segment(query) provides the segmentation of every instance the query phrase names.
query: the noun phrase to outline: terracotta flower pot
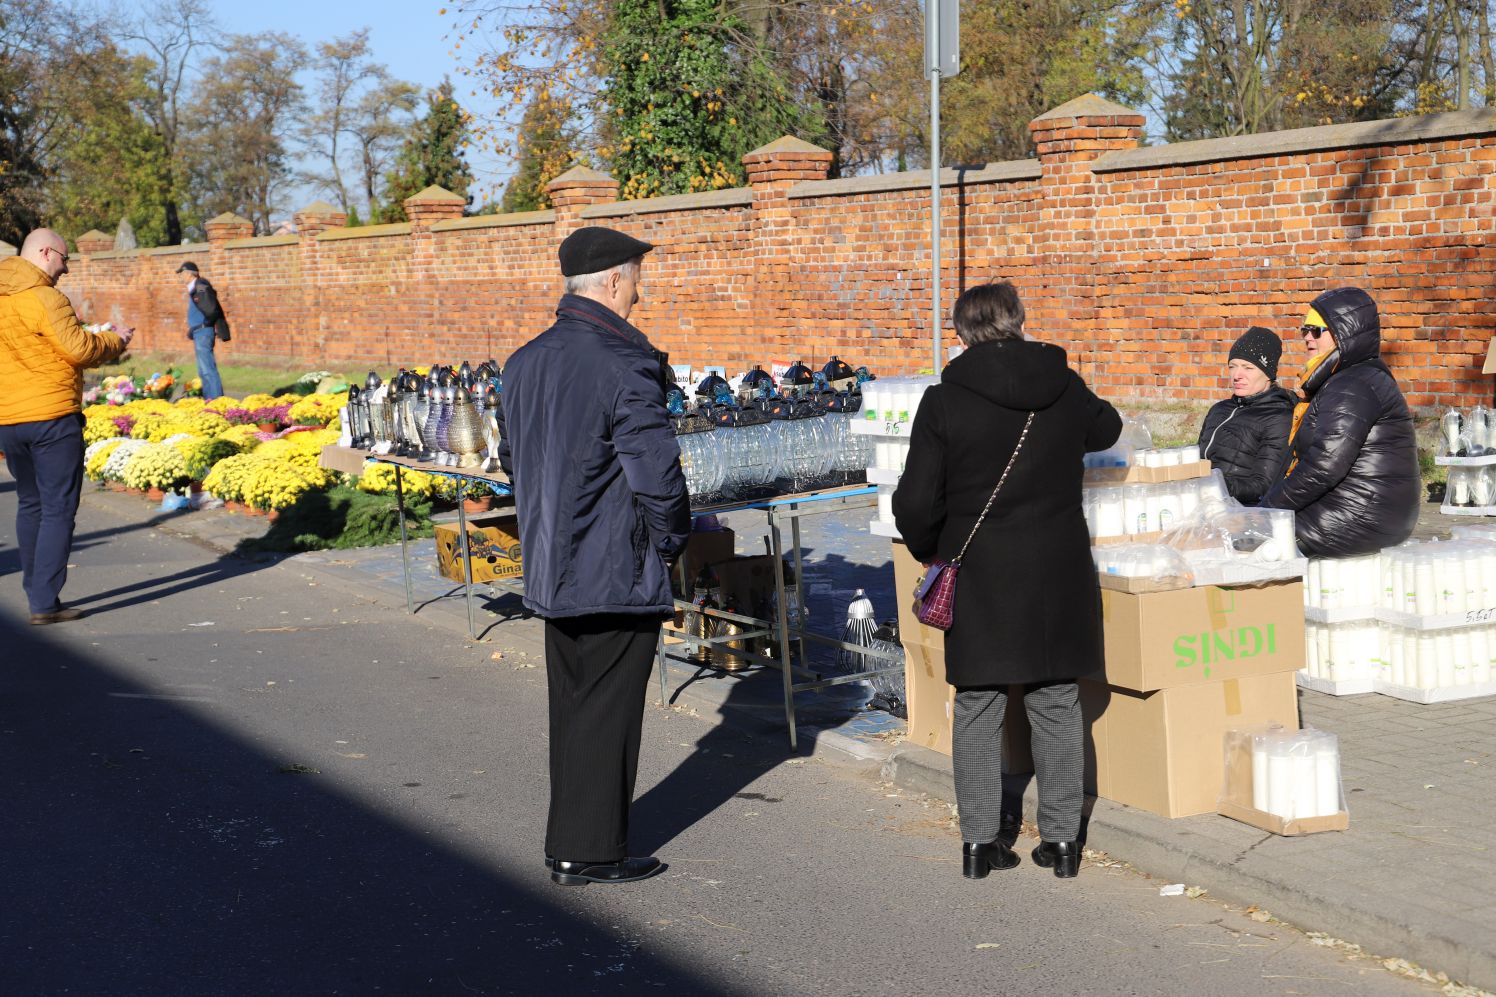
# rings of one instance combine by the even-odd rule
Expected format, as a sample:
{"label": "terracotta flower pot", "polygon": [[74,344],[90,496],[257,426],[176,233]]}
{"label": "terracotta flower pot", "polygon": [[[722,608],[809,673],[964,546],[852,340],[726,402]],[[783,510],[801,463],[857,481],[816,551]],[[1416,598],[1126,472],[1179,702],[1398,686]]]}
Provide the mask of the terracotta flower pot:
{"label": "terracotta flower pot", "polygon": [[273,522],[277,521],[281,514],[281,510],[277,509],[270,509],[265,511],[265,516],[269,522]]}
{"label": "terracotta flower pot", "polygon": [[193,481],[189,483],[190,493],[194,495],[199,494],[203,491],[203,486],[201,481]]}
{"label": "terracotta flower pot", "polygon": [[165,497],[165,493],[163,489],[152,487],[147,491],[146,496],[150,501],[157,502],[161,502]]}
{"label": "terracotta flower pot", "polygon": [[143,490],[136,488],[127,487],[126,490],[127,494],[134,496],[142,496],[145,494]]}
{"label": "terracotta flower pot", "polygon": [[470,515],[484,513],[492,510],[492,496],[482,496],[477,498],[465,498],[463,502],[463,508],[465,513]]}
{"label": "terracotta flower pot", "polygon": [[271,422],[263,422],[256,425],[260,432],[273,434],[279,432],[280,427],[277,423]]}
{"label": "terracotta flower pot", "polygon": [[244,510],[243,504],[237,501],[232,500],[228,500],[224,502],[224,507],[227,511],[236,513]]}
{"label": "terracotta flower pot", "polygon": [[110,480],[105,483],[108,489],[115,492],[122,492],[126,491],[125,486],[121,482]]}

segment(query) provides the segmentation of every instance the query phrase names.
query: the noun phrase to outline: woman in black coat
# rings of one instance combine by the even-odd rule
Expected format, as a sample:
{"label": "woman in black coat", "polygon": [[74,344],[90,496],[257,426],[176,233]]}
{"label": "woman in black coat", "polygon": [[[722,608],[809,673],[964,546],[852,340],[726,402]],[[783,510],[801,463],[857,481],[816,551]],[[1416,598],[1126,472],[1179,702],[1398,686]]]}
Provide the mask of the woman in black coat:
{"label": "woman in black coat", "polygon": [[1286,473],[1261,500],[1262,507],[1295,509],[1297,543],[1311,557],[1352,557],[1371,553],[1407,540],[1418,520],[1421,485],[1413,423],[1404,397],[1380,355],[1380,325],[1375,303],[1367,293],[1354,287],[1327,291],[1314,299],[1302,330],[1311,357],[1300,387],[1308,401],[1291,436],[1290,462]]}
{"label": "woman in black coat", "polygon": [[1122,421],[1111,405],[1097,398],[1069,366],[1062,348],[1023,339],[1024,307],[1010,283],[972,287],[955,302],[953,322],[967,350],[944,369],[941,383],[926,390],[914,422],[906,465],[893,499],[895,522],[912,556],[923,562],[954,559],[966,542],[1033,413],[1032,423],[1011,472],[966,551],[956,588],[954,623],[945,635],[947,681],[956,687],[952,750],[967,878],[978,878],[1019,863],[1008,842],[1000,839],[1001,751],[1006,686],[1022,683],[1031,726],[1039,796],[1040,846],[1033,851],[1034,861],[1063,877],[1075,876],[1079,865],[1078,836],[1083,796],[1083,728],[1075,679],[1102,666],[1100,595],[1082,505],[1083,454],[1112,446],[1120,435]]}
{"label": "woman in black coat", "polygon": [[1228,367],[1232,396],[1215,404],[1207,414],[1199,436],[1201,456],[1222,472],[1230,496],[1245,505],[1255,505],[1282,475],[1297,396],[1278,385],[1275,380],[1282,349],[1281,339],[1267,328],[1253,326],[1235,342],[1229,354]]}

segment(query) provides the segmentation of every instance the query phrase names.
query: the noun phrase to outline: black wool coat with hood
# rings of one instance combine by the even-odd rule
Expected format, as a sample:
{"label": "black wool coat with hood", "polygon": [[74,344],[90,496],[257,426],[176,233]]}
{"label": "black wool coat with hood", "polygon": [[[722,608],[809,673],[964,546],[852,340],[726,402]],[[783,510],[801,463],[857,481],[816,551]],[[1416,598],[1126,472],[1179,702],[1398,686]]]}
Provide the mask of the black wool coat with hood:
{"label": "black wool coat with hood", "polygon": [[893,500],[895,522],[912,556],[923,562],[956,557],[1002,474],[1030,412],[1036,415],[1020,456],[965,555],[956,589],[954,624],[945,634],[947,680],[958,688],[1069,680],[1097,671],[1103,665],[1100,596],[1082,504],[1083,454],[1112,446],[1121,434],[1121,420],[1114,408],[1091,392],[1057,346],[1022,340],[1005,340],[974,345],[944,368],[941,383],[926,391],[912,426],[909,455]]}
{"label": "black wool coat with hood", "polygon": [[1315,557],[1350,557],[1371,553],[1407,540],[1417,522],[1421,489],[1413,422],[1406,401],[1380,354],[1380,329],[1376,306],[1367,293],[1354,287],[1324,292],[1311,303],[1326,323],[1336,348],[1300,386],[1309,403],[1291,443],[1289,472],[1262,497],[1261,506],[1296,510],[1296,535],[1302,552]]}

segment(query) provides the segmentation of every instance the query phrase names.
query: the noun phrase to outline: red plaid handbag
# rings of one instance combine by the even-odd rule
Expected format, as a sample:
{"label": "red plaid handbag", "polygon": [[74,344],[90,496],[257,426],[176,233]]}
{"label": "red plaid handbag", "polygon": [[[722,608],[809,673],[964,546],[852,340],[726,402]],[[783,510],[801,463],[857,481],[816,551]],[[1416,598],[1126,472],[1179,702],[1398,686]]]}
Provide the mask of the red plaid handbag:
{"label": "red plaid handbag", "polygon": [[961,563],[968,547],[985,518],[1014,464],[1025,441],[1035,414],[1030,412],[1013,452],[992,494],[957,556],[951,562],[937,561],[931,563],[917,585],[915,595],[915,615],[922,624],[944,631],[948,630],[954,623],[955,587]]}

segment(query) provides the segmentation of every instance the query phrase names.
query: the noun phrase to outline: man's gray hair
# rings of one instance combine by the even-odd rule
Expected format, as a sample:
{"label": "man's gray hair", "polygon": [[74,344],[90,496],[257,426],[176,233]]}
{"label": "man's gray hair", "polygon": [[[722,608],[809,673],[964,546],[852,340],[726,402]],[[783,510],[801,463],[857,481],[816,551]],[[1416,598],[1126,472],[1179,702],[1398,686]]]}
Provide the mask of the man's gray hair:
{"label": "man's gray hair", "polygon": [[641,269],[643,256],[639,256],[606,270],[587,274],[568,276],[564,278],[564,291],[569,294],[579,294],[602,287],[613,272],[620,272],[637,280]]}

